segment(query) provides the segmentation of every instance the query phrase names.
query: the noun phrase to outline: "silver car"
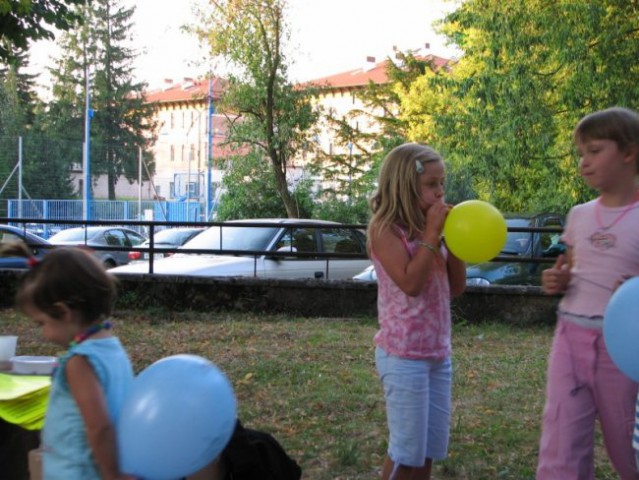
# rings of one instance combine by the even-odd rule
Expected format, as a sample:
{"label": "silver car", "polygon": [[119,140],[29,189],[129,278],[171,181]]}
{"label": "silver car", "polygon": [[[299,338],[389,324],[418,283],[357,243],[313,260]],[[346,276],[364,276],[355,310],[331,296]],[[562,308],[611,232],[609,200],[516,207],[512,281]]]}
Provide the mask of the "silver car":
{"label": "silver car", "polygon": [[[208,277],[223,276],[242,276],[292,279],[305,278],[328,279],[350,279],[370,263],[366,256],[366,241],[364,232],[355,228],[344,228],[340,223],[315,220],[283,219],[258,219],[233,221],[210,227],[185,244],[173,256],[153,261],[152,272],[150,262],[140,262],[112,269],[114,274],[138,274],[151,273],[161,275],[183,275]],[[215,253],[206,253],[212,249]]]}
{"label": "silver car", "polygon": [[112,268],[118,266],[127,264],[129,260],[127,248],[139,245],[146,240],[146,237],[131,229],[123,227],[111,226],[91,226],[86,227],[71,228],[63,230],[49,238],[50,243],[56,245],[98,247],[119,247],[123,250],[95,250],[96,256],[101,259],[106,268]]}

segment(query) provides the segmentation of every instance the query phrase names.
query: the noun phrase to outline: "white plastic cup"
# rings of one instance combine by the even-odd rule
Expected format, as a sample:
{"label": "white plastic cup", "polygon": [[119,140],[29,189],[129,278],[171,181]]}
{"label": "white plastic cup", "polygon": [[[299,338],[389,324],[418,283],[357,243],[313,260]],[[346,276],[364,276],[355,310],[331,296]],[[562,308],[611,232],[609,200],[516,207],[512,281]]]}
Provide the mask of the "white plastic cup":
{"label": "white plastic cup", "polygon": [[15,356],[16,352],[17,341],[18,337],[10,335],[0,335],[0,370],[11,370],[11,358]]}

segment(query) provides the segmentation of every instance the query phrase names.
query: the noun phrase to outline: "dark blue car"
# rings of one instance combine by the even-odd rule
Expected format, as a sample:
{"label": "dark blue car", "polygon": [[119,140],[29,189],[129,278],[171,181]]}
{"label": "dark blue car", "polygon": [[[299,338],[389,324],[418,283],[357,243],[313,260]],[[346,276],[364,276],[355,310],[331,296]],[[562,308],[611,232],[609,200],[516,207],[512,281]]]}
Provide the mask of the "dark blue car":
{"label": "dark blue car", "polygon": [[[40,258],[47,253],[52,246],[48,241],[24,229],[8,225],[0,225],[0,244],[10,243],[20,241],[24,243],[31,249],[32,255],[36,258]],[[4,257],[0,256],[0,268],[5,269],[27,269],[27,259],[20,257]]]}
{"label": "dark blue car", "polygon": [[[565,251],[565,247],[559,240],[561,232],[564,226],[565,219],[562,214],[545,213],[531,216],[523,215],[513,215],[505,217],[508,230],[506,243],[499,254],[500,260],[473,264],[468,264],[466,270],[466,284],[470,286],[511,285],[530,285],[539,286],[541,282],[541,274],[543,270],[549,267],[557,256]],[[376,273],[372,264],[352,279],[359,281],[377,281]],[[528,229],[541,229],[534,231],[524,231]],[[524,261],[536,258],[537,261]],[[548,260],[541,262],[537,260],[541,259]]]}
{"label": "dark blue car", "polygon": [[[544,269],[549,268],[556,257],[566,249],[560,241],[560,231],[564,226],[564,216],[560,214],[545,213],[532,216],[514,216],[506,218],[508,231],[506,244],[499,255],[503,260],[467,265],[467,285],[485,286],[490,285],[541,285],[541,274]],[[529,228],[545,228],[552,231],[512,231],[516,229],[527,229]],[[521,261],[528,259],[548,259],[548,262],[531,262]]]}

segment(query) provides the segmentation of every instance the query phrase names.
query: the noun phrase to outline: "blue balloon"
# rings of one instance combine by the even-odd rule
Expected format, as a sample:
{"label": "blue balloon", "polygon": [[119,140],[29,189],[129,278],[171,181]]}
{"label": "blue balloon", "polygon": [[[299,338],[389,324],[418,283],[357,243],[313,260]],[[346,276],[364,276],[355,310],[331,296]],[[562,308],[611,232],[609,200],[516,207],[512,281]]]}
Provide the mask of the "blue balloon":
{"label": "blue balloon", "polygon": [[236,419],[236,402],[232,386],[221,370],[208,360],[194,355],[176,355],[159,360],[142,371],[134,380],[131,391],[125,400],[117,422],[118,446],[122,470],[128,474],[143,478],[158,480],[172,480],[195,473],[213,461],[228,443],[234,430]]}
{"label": "blue balloon", "polygon": [[623,373],[634,381],[639,382],[639,277],[635,277],[624,282],[613,294],[605,310],[603,328],[604,339],[606,347],[614,363]]}

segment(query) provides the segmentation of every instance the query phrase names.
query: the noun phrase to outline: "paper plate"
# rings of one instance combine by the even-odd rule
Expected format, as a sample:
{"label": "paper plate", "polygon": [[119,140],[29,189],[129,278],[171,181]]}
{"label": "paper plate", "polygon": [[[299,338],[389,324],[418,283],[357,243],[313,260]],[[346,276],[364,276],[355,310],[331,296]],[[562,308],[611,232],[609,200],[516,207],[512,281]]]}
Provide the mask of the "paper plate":
{"label": "paper plate", "polygon": [[16,356],[11,359],[14,374],[15,373],[37,375],[50,375],[57,363],[57,358],[50,356]]}

